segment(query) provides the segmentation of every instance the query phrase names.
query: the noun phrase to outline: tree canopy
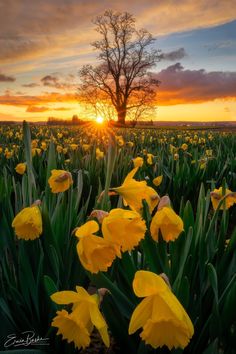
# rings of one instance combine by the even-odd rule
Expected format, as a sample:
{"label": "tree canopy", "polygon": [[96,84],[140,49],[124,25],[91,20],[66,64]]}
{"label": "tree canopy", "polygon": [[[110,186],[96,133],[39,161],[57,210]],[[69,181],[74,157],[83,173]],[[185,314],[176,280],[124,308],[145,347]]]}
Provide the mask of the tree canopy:
{"label": "tree canopy", "polygon": [[109,10],[102,15],[97,17],[93,22],[96,26],[96,30],[102,38],[90,44],[99,52],[98,56],[99,64],[96,66],[88,65],[84,65],[79,73],[81,81],[79,89],[80,99],[92,106],[97,114],[106,115],[108,119],[114,118],[115,113],[119,123],[124,124],[126,117],[132,120],[136,120],[153,108],[156,96],[157,87],[159,82],[151,77],[150,70],[154,68],[159,58],[159,51],[150,47],[155,40],[151,34],[145,29],[141,29],[137,30],[135,26],[135,19],[132,14],[126,12],[122,13]]}

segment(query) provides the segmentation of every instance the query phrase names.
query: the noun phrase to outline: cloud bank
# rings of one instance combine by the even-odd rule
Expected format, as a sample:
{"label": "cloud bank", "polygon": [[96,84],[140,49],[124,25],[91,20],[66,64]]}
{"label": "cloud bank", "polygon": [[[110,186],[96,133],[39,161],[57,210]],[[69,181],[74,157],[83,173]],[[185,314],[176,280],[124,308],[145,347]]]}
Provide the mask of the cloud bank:
{"label": "cloud bank", "polygon": [[157,100],[159,105],[168,105],[188,103],[199,103],[207,101],[211,101],[217,99],[236,99],[236,72],[220,72],[222,71],[207,72],[203,69],[197,70],[191,70],[185,69],[179,62],[163,70],[157,74],[153,74],[153,77],[161,81],[161,83],[157,93]]}
{"label": "cloud bank", "polygon": [[166,53],[162,52],[159,57],[161,61],[162,60],[173,61],[179,60],[187,56],[187,54],[184,48],[180,48],[174,51],[168,52]]}
{"label": "cloud bank", "polygon": [[11,76],[6,76],[8,75],[2,74],[0,72],[0,82],[14,82],[15,80],[15,78]]}
{"label": "cloud bank", "polygon": [[66,53],[71,53],[71,48],[76,48],[88,45],[96,37],[91,20],[98,15],[111,8],[114,10],[131,12],[137,18],[137,27],[145,27],[156,36],[162,34],[166,34],[183,31],[214,26],[228,22],[236,18],[234,11],[231,10],[236,7],[236,0],[219,1],[211,0],[206,1],[184,0],[180,2],[173,0],[168,1],[164,0],[157,1],[153,0],[148,1],[142,0],[138,1],[134,0],[127,1],[123,0],[111,2],[107,0],[100,1],[94,0],[87,0],[86,2],[82,0],[39,0],[35,1],[29,0],[10,0],[0,2],[0,21],[1,25],[0,46],[0,62],[10,62],[18,60],[26,60],[50,55],[56,57],[66,55]]}
{"label": "cloud bank", "polygon": [[[236,100],[236,72],[230,72],[216,71],[208,72],[203,69],[197,70],[193,70],[185,69],[179,62],[162,70],[158,73],[151,74],[154,79],[158,79],[161,83],[157,91],[157,105],[161,105],[165,106],[181,104],[198,103],[217,100]],[[0,95],[0,104],[14,106],[27,107],[27,112],[44,112],[51,109],[46,105],[55,102],[79,104],[79,98],[75,89],[69,92],[47,92],[43,94],[35,95],[20,95],[14,94],[10,91],[6,91],[4,95]],[[47,75],[40,80],[45,86],[61,88],[65,86],[72,87],[68,83],[60,84],[58,79],[52,75]],[[65,110],[62,107],[57,110]]]}

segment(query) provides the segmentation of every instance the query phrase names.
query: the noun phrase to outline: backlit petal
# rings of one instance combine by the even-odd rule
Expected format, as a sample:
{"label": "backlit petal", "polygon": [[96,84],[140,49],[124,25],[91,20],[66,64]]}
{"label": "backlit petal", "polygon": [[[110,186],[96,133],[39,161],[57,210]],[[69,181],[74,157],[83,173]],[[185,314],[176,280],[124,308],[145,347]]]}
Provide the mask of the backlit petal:
{"label": "backlit petal", "polygon": [[161,277],[154,273],[153,272],[140,270],[135,273],[135,277],[133,283],[133,288],[136,295],[136,296],[141,297],[145,297],[153,295],[159,293],[169,291],[169,287]]}

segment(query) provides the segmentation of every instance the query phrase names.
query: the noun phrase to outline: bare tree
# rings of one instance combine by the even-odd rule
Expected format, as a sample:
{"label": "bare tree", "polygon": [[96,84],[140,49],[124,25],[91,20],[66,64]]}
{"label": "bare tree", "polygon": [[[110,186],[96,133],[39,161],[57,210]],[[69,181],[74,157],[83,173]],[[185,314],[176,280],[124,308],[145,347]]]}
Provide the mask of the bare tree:
{"label": "bare tree", "polygon": [[96,112],[104,108],[113,107],[108,110],[110,116],[112,111],[116,113],[119,123],[124,124],[126,117],[136,120],[154,105],[156,94],[156,90],[159,82],[152,79],[149,70],[155,66],[159,58],[159,52],[149,47],[155,40],[149,32],[144,29],[136,30],[134,16],[126,12],[124,13],[114,12],[110,10],[104,13],[104,15],[98,17],[93,21],[96,26],[96,31],[103,37],[91,44],[99,53],[98,57],[100,64],[95,67],[88,65],[83,66],[79,73],[81,81],[79,89],[80,99],[89,104],[94,108]]}

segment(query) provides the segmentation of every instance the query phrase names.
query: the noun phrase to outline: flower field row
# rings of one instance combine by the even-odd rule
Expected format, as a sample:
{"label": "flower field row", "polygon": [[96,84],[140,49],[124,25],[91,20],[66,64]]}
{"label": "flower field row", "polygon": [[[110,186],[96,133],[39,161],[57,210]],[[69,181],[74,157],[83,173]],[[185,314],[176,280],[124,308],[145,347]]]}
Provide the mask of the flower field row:
{"label": "flower field row", "polygon": [[113,341],[118,346],[115,352],[136,353],[212,353],[234,353],[236,322],[233,306],[236,298],[236,206],[236,138],[234,134],[214,131],[98,128],[92,125],[75,128],[36,126],[29,127],[25,122],[22,126],[0,127],[0,193],[0,279],[1,283],[0,304],[0,320],[5,323],[1,330],[1,349],[11,351],[5,344],[10,333],[20,333],[31,330],[41,337],[49,339],[49,347],[35,346],[34,353],[73,353],[93,348],[95,332],[99,333],[104,354],[112,349]]}

